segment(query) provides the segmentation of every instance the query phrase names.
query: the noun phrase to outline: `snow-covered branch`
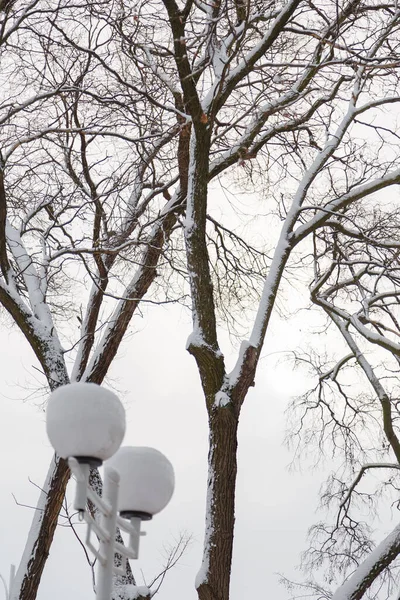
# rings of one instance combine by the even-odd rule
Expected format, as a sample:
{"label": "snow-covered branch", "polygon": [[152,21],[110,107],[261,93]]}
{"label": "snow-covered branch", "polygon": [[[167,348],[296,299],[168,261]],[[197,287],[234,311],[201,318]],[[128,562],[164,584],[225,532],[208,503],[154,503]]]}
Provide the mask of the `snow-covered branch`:
{"label": "snow-covered branch", "polygon": [[369,554],[369,555],[359,566],[351,576],[337,589],[331,600],[360,600],[368,589],[379,575],[387,568],[398,555],[400,551],[400,524]]}

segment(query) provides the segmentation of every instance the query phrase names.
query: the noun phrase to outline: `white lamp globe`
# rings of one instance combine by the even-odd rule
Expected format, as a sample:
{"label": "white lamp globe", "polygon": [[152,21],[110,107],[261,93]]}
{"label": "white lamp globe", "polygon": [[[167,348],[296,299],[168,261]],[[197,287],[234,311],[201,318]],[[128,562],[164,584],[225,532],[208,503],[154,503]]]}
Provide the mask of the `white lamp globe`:
{"label": "white lamp globe", "polygon": [[175,481],[174,471],[171,463],[162,453],[155,449],[147,447],[122,447],[104,466],[111,466],[120,473],[120,485],[118,507],[120,515],[127,518],[138,517],[143,520],[150,520],[154,514],[159,512],[168,504],[174,491]]}
{"label": "white lamp globe", "polygon": [[50,441],[58,455],[65,459],[72,456],[82,463],[98,466],[105,460],[111,457],[118,449],[123,439],[125,432],[125,411],[118,397],[112,392],[98,385],[91,383],[76,382],[57,388],[50,396],[47,407],[46,422],[47,433]]}

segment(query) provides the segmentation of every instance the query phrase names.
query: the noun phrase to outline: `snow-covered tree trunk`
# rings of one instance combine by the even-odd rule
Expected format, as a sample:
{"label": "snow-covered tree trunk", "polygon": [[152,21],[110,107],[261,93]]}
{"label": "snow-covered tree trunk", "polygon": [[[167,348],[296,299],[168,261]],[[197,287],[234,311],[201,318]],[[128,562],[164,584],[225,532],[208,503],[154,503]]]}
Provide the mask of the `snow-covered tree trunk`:
{"label": "snow-covered tree trunk", "polygon": [[37,592],[53,539],[65,494],[66,487],[70,474],[68,466],[65,460],[54,457],[50,465],[48,474],[39,498],[29,534],[27,538],[24,551],[10,591],[10,600],[19,600],[23,598],[29,600],[36,598]]}
{"label": "snow-covered tree trunk", "polygon": [[230,577],[233,547],[235,512],[235,498],[237,467],[237,436],[238,418],[230,404],[215,407],[209,419],[210,430],[208,478],[207,485],[206,516],[204,550],[201,568],[196,578],[195,584],[200,600],[212,600],[216,598],[229,599]]}

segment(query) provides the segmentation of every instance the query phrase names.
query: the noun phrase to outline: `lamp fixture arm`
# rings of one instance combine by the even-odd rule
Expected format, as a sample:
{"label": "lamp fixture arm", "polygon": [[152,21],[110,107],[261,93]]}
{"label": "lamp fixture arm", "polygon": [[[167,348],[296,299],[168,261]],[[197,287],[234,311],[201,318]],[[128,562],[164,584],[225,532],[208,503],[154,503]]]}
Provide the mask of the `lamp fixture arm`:
{"label": "lamp fixture arm", "polygon": [[[125,568],[121,569],[115,565],[114,557],[116,552],[126,559],[137,559],[139,552],[139,539],[146,533],[140,531],[141,525],[141,518],[136,516],[131,517],[130,521],[118,515],[118,497],[120,476],[117,470],[109,466],[104,468],[103,494],[101,498],[89,485],[90,465],[80,462],[74,457],[69,457],[68,462],[70,469],[76,480],[76,491],[74,507],[86,522],[88,527],[85,544],[92,553],[98,560],[97,574],[96,595],[97,600],[109,600],[112,592],[112,573],[122,575],[126,573]],[[115,541],[117,526],[129,534],[129,545],[125,546]],[[87,510],[87,500],[92,502],[100,513],[100,518],[97,522]],[[99,540],[99,549],[95,547],[91,540],[91,533],[92,529]]]}

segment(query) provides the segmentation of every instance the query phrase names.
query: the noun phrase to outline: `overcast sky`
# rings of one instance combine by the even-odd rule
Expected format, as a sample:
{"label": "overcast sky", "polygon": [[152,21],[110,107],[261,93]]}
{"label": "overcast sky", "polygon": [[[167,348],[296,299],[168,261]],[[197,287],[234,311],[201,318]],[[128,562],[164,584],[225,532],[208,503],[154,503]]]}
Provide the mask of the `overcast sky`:
{"label": "overcast sky", "polygon": [[[141,540],[140,561],[132,562],[139,585],[149,581],[161,570],[165,554],[182,532],[191,535],[192,541],[179,566],[171,571],[159,593],[163,600],[195,600],[194,579],[201,562],[207,463],[207,433],[206,416],[195,363],[185,350],[185,341],[191,330],[188,314],[182,308],[169,306],[151,309],[145,318],[137,317],[133,328],[140,330],[125,342],[106,384],[118,392],[127,410],[127,431],[124,444],[153,446],[165,453],[174,465],[176,476],[176,491],[169,506],[144,527],[148,535]],[[243,408],[239,437],[239,462],[235,546],[232,583],[232,600],[243,599],[243,594],[257,597],[261,585],[277,600],[287,598],[288,594],[279,583],[278,572],[297,578],[301,575],[294,570],[299,561],[299,553],[304,548],[307,528],[314,521],[321,473],[287,469],[292,457],[283,445],[285,422],[283,413],[288,401],[305,384],[300,374],[292,372],[289,363],[270,368],[277,361],[268,356],[262,359],[255,387],[250,392]],[[21,504],[34,507],[38,494],[37,487],[43,483],[52,451],[45,432],[45,415],[40,405],[44,398],[34,391],[42,381],[34,369],[35,361],[24,340],[16,330],[3,329],[1,346],[2,414],[0,425],[2,487],[0,521],[0,573],[7,578],[10,563],[18,564],[34,509],[17,505],[13,497]],[[83,552],[71,529],[59,526],[37,599],[79,600],[90,597],[91,576]],[[285,323],[275,327],[268,345],[269,352],[297,343],[301,334],[293,324]],[[68,498],[71,503],[73,495],[69,488]],[[76,530],[83,533],[83,525]]]}
{"label": "overcast sky", "polygon": [[[159,593],[160,600],[196,600],[194,579],[201,562],[207,465],[207,431],[206,416],[195,362],[185,350],[186,340],[191,330],[190,318],[183,308],[170,306],[150,309],[144,318],[136,316],[132,329],[140,332],[128,336],[105,384],[119,394],[127,410],[127,431],[124,444],[153,446],[166,454],[174,465],[176,476],[176,491],[168,507],[144,526],[147,536],[141,540],[140,559],[132,562],[139,586],[150,582],[161,570],[167,552],[183,532],[191,537],[191,543],[180,564],[171,571]],[[324,477],[333,467],[328,455],[320,470],[309,471],[304,461],[301,468],[289,468],[293,456],[283,445],[285,426],[284,410],[291,398],[303,390],[307,382],[304,376],[281,359],[280,350],[296,347],[304,341],[304,313],[293,320],[273,323],[256,381],[245,402],[240,423],[236,523],[231,600],[241,600],[245,597],[271,597],[275,600],[285,600],[290,596],[279,582],[279,573],[298,580],[303,577],[296,567],[299,563],[300,553],[306,546],[306,533],[309,526],[324,515],[317,512],[319,489]],[[35,369],[35,360],[22,336],[16,330],[3,327],[1,335],[1,394],[2,410],[0,424],[2,486],[0,500],[0,573],[7,579],[11,562],[18,565],[38,494],[37,486],[43,484],[52,452],[45,430],[44,396],[36,391],[44,382]],[[59,526],[38,595],[38,600],[83,600],[92,597],[90,572],[83,551],[70,528]],[[390,529],[390,522],[382,522],[382,534]],[[69,487],[68,500],[72,504],[73,490]],[[84,526],[80,525],[76,530],[83,536]]]}

